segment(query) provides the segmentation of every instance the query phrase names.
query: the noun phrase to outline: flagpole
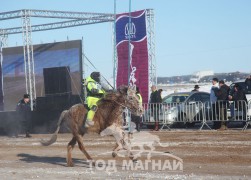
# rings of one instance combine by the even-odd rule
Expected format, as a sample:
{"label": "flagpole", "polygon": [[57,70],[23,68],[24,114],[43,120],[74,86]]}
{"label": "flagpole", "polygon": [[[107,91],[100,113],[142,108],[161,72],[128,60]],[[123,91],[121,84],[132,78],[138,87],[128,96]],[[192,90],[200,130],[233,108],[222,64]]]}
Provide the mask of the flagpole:
{"label": "flagpole", "polygon": [[116,61],[117,63],[116,58],[116,0],[114,0],[114,32],[113,36],[114,40],[113,38],[114,48],[113,46],[114,50],[114,55],[113,55],[114,60],[113,63],[114,61],[113,67],[114,65],[113,70],[113,86],[116,90],[116,65],[117,67]]}
{"label": "flagpole", "polygon": [[[128,36],[129,37],[128,40],[128,86],[130,86],[130,78],[131,70],[130,72],[131,64],[131,57],[132,59],[131,50],[131,29],[132,31],[131,24],[131,0],[129,0],[129,17]],[[131,117],[129,112],[127,111],[129,116],[128,117],[128,130],[130,134],[131,132]]]}
{"label": "flagpole", "polygon": [[131,49],[130,43],[131,45],[131,29],[132,31],[131,22],[131,0],[129,0],[129,23],[128,30],[129,28],[128,33],[128,87],[130,84],[130,75],[131,71],[130,70],[131,63],[130,60],[131,62],[131,57],[130,53]]}

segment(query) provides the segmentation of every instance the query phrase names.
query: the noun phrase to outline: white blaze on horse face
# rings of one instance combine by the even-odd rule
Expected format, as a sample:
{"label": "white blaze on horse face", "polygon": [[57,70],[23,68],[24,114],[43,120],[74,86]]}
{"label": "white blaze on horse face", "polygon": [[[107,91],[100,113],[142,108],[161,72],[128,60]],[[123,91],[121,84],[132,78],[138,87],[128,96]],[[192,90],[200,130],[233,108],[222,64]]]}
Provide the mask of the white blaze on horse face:
{"label": "white blaze on horse face", "polygon": [[133,94],[136,94],[136,88],[134,85],[133,87],[129,86],[127,92],[128,97],[129,96],[133,96]]}
{"label": "white blaze on horse face", "polygon": [[134,91],[135,91],[136,94],[136,85],[131,86],[129,87]]}
{"label": "white blaze on horse face", "polygon": [[136,86],[135,86],[130,87],[129,85],[127,92],[127,99],[128,99],[130,104],[129,107],[132,110],[133,114],[138,115],[136,116],[141,116],[143,112],[143,108],[140,102],[139,103],[139,98],[136,93]]}

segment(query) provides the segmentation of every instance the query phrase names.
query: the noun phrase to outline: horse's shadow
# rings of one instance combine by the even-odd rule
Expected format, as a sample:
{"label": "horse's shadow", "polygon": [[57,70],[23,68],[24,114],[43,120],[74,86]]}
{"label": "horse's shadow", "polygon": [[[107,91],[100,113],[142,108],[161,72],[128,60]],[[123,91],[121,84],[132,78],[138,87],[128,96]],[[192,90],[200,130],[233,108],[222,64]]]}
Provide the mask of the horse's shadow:
{"label": "horse's shadow", "polygon": [[[66,158],[61,157],[57,157],[39,156],[29,154],[21,153],[20,154],[16,155],[22,159],[19,160],[28,163],[46,163],[50,164],[57,165],[65,167],[67,166],[66,159]],[[85,161],[85,160],[73,158],[74,165],[77,166],[86,167],[90,167],[89,164],[90,166],[89,162]]]}

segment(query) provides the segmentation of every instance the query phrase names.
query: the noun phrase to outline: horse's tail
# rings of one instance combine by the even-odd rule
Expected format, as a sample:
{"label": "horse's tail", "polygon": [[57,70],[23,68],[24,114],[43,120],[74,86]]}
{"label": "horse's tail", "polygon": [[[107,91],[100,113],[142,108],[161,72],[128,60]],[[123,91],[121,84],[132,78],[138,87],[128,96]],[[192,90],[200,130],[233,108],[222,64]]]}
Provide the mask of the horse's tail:
{"label": "horse's tail", "polygon": [[60,129],[61,125],[62,124],[65,117],[65,115],[68,111],[69,110],[64,110],[61,114],[57,124],[57,128],[55,132],[53,134],[51,138],[47,141],[46,141],[42,139],[40,142],[43,146],[48,146],[56,142],[57,138],[57,135]]}

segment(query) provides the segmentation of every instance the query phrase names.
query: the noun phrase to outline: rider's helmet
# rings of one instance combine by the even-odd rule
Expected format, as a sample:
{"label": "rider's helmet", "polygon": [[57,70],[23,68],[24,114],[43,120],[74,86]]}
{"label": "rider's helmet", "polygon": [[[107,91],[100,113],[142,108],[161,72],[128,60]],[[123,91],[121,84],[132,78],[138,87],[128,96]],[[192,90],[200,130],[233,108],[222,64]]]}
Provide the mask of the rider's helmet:
{"label": "rider's helmet", "polygon": [[92,79],[99,83],[100,83],[100,72],[92,72],[90,76],[91,76]]}

